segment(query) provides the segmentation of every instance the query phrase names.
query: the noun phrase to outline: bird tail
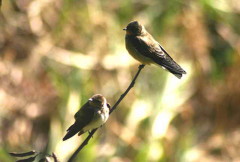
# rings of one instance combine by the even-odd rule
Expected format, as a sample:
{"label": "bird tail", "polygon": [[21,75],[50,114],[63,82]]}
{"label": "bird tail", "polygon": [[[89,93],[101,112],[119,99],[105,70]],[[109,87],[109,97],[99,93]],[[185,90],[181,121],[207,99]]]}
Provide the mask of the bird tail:
{"label": "bird tail", "polygon": [[182,69],[182,71],[171,70],[173,69],[166,67],[164,68],[166,69],[174,75],[179,79],[181,79],[182,75],[187,73]]}
{"label": "bird tail", "polygon": [[76,134],[80,131],[79,128],[78,124],[75,122],[74,124],[67,129],[67,134],[64,136],[63,141],[64,141],[70,138]]}
{"label": "bird tail", "polygon": [[172,59],[166,50],[159,44],[159,46],[165,54],[165,58],[160,60],[156,59],[156,63],[162,66],[162,67],[170,72],[178,78],[181,79],[182,75],[187,73],[186,72],[186,71]]}

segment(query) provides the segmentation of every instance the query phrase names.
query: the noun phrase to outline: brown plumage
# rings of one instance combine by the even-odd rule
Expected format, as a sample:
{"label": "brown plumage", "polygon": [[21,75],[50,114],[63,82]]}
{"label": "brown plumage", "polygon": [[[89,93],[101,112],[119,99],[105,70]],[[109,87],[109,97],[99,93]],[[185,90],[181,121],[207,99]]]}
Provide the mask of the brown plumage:
{"label": "brown plumage", "polygon": [[186,74],[186,71],[181,68],[170,56],[168,53],[146,30],[143,25],[140,24],[136,21],[132,21],[134,22],[130,22],[124,30],[126,30],[125,41],[126,48],[130,54],[131,55],[137,60],[141,62],[143,64],[149,64],[154,63],[159,65],[173,74],[180,79],[182,76],[182,74]]}
{"label": "brown plumage", "polygon": [[98,94],[97,94],[93,96],[80,108],[80,109],[74,116],[75,120],[74,124],[70,126],[67,130],[67,134],[64,136],[63,141],[64,141],[70,138],[76,134],[80,135],[86,132],[99,127],[104,124],[107,120],[109,116],[109,111],[110,107],[106,100],[102,95]]}

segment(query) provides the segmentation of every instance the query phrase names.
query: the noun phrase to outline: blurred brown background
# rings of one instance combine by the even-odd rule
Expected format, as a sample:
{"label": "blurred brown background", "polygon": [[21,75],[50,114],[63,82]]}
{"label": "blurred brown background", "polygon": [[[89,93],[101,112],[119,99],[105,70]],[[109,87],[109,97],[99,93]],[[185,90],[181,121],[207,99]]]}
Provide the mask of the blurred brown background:
{"label": "blurred brown background", "polygon": [[160,0],[130,0],[118,1],[102,0],[98,1],[92,0],[4,0],[1,7],[0,24],[0,161],[14,161],[7,152],[22,152],[34,149],[38,151],[49,153],[54,152],[61,161],[65,161],[73,152],[86,136],[74,137],[65,142],[61,140],[66,130],[74,121],[73,116],[80,106],[95,93],[100,93],[104,95],[112,106],[125,90],[136,72],[139,64],[129,56],[125,48],[123,28],[132,20],[139,20],[147,29],[163,46],[171,55],[188,73],[180,81],[169,73],[156,66],[146,66],[141,73],[134,87],[105,124],[78,156],[79,161],[142,162],[148,161],[177,162],[226,162],[230,161],[235,162],[240,161],[240,80],[240,0],[217,0],[185,1],[173,0],[168,1]]}

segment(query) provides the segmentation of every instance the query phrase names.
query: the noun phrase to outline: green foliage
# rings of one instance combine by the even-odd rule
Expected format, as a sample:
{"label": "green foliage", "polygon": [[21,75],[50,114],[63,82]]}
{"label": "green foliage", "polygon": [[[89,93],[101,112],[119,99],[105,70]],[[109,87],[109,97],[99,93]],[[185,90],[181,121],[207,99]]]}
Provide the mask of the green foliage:
{"label": "green foliage", "polygon": [[[39,0],[31,1],[17,0],[19,1],[2,2],[0,20],[0,85],[0,140],[0,161],[11,161],[12,159],[6,152],[26,151],[30,148],[43,152],[54,152],[60,161],[66,161],[86,135],[61,142],[66,129],[74,122],[73,116],[80,106],[86,102],[89,97],[96,93],[102,93],[112,106],[127,87],[136,71],[138,63],[129,56],[124,46],[124,33],[123,28],[132,20],[139,20],[187,72],[183,79],[179,80],[157,66],[146,66],[140,75],[134,87],[105,124],[78,156],[79,161],[163,161],[204,161],[208,159],[215,161],[223,161],[227,159],[239,159],[238,151],[240,147],[233,143],[239,143],[240,101],[239,68],[240,16],[239,3],[235,0],[228,0],[217,1],[213,0],[185,1],[174,0],[168,1],[159,0],[123,1],[94,1],[60,0],[44,1]],[[217,154],[211,150],[216,150],[221,153]]]}

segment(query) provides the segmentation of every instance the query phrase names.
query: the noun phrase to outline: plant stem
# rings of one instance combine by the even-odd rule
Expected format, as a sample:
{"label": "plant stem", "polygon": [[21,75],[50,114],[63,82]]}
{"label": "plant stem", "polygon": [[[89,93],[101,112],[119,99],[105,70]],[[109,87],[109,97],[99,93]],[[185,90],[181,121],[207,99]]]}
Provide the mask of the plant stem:
{"label": "plant stem", "polygon": [[[110,112],[110,114],[115,110],[120,103],[128,93],[131,89],[132,88],[134,87],[135,82],[141,71],[144,67],[146,65],[141,64],[143,65],[139,65],[138,70],[130,84],[126,90],[120,97],[111,109]],[[72,162],[80,151],[82,150],[84,146],[88,144],[88,142],[97,130],[99,128],[96,128],[91,131],[87,137],[77,149],[69,159],[68,162]]]}

